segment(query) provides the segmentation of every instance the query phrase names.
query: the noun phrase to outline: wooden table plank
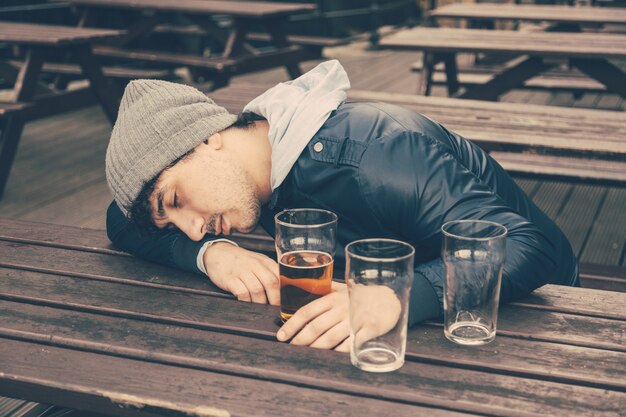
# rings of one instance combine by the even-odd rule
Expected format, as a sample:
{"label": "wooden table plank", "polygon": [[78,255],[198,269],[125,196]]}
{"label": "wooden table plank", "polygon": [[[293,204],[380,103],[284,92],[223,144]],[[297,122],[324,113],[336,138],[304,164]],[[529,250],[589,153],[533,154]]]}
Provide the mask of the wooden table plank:
{"label": "wooden table plank", "polygon": [[[626,353],[616,352],[550,343],[530,341],[523,342],[507,337],[498,337],[495,343],[470,349],[453,344],[444,337],[441,329],[430,326],[419,326],[409,331],[407,343],[407,361],[434,364],[452,368],[460,368],[507,375],[622,391],[626,391],[626,383],[621,376],[626,372]],[[173,325],[122,318],[114,318],[86,312],[76,312],[55,308],[4,301],[0,301],[0,310],[7,319],[0,329],[0,333],[6,336],[22,334],[26,338],[29,329],[36,329],[41,335],[30,339],[43,338],[64,347],[68,339],[77,340],[71,344],[76,347],[85,346],[84,340],[95,341],[110,346],[115,345],[155,353],[157,348],[149,342],[158,338],[164,348],[169,345],[168,355],[214,358],[209,354],[204,354],[197,349],[219,352],[225,350],[212,344],[236,344],[242,337],[223,333],[218,336],[201,329],[188,328],[182,329]],[[262,338],[258,335],[246,335],[257,339],[253,343],[273,351],[262,355],[270,362],[284,348],[271,344],[272,340]],[[225,363],[241,363],[242,358],[228,357]],[[284,356],[289,357],[292,352],[285,349]],[[300,361],[296,358],[292,366],[296,366]],[[230,352],[239,355],[246,352]],[[230,305],[230,310],[239,307]],[[307,352],[298,351],[301,355]],[[597,366],[589,366],[590,362]],[[266,314],[264,308],[261,313]]]}
{"label": "wooden table plank", "polygon": [[429,13],[436,18],[466,18],[474,20],[504,20],[585,24],[626,24],[626,10],[621,8],[581,7],[523,4],[523,5],[483,3],[479,4],[458,3],[441,6]]}
{"label": "wooden table plank", "polygon": [[418,27],[397,32],[380,40],[381,47],[396,50],[416,50],[439,52],[449,52],[453,53],[466,52],[476,53],[480,52],[493,53],[526,54],[533,56],[543,56],[569,58],[592,58],[605,59],[626,57],[626,37],[618,34],[590,33],[525,32],[498,30],[479,30],[448,28],[432,28]]}
{"label": "wooden table plank", "polygon": [[[84,251],[127,256],[131,256],[114,247],[109,240],[104,230],[100,230],[59,225],[14,219],[0,218],[0,240],[11,242],[30,243],[40,246],[47,246]],[[230,238],[238,242],[241,246],[261,252],[275,252],[274,239],[266,235],[233,233]]]}
{"label": "wooden table plank", "polygon": [[[272,337],[278,327],[268,316],[278,317],[277,307],[264,306],[270,313],[262,320],[250,305],[241,302],[236,311],[224,319],[215,317],[223,315],[233,297],[229,295],[221,296],[207,279],[189,282],[191,289],[185,288],[181,280],[181,287],[173,287],[159,282],[153,277],[145,277],[146,283],[115,279],[89,279],[5,268],[0,268],[0,295],[3,299],[20,300],[48,305],[63,306],[73,305],[82,310],[96,310],[123,316],[144,317],[152,316],[158,307],[159,316],[172,317],[186,323],[203,321],[203,317],[211,317],[213,325],[228,326],[228,323],[238,323],[237,329],[246,333],[257,333],[262,329],[265,337]],[[616,330],[614,319],[610,319],[531,309],[511,305],[501,308],[499,323],[499,334],[512,337],[617,351],[626,351],[626,336],[623,330]],[[626,295],[615,291],[612,296],[623,303]],[[152,300],[160,300],[156,308]],[[237,320],[237,314],[247,316]],[[205,289],[198,289],[202,284]],[[184,306],[195,306],[191,309]]]}
{"label": "wooden table plank", "polygon": [[[44,342],[50,346],[96,351],[104,354],[205,370],[210,372],[227,373],[289,384],[293,386],[306,386],[358,396],[375,388],[377,398],[385,400],[403,400],[415,405],[422,404],[433,406],[444,404],[451,398],[461,399],[450,406],[453,410],[501,415],[508,404],[528,414],[539,413],[550,414],[565,410],[592,411],[609,414],[618,410],[626,397],[624,384],[605,386],[601,389],[578,386],[567,386],[561,380],[557,383],[455,367],[454,359],[468,359],[467,349],[455,349],[460,352],[451,359],[444,348],[446,365],[408,362],[398,372],[373,376],[359,371],[350,365],[347,355],[329,351],[298,347],[265,340],[254,340],[244,337],[133,320],[117,319],[104,316],[8,303],[1,303],[0,308],[5,308],[10,321],[1,331],[5,337],[12,337],[31,342]],[[431,346],[449,344],[440,331],[422,340],[424,344],[434,342]],[[616,356],[609,353],[607,362],[618,366],[616,374],[625,367],[622,363],[626,355]],[[556,406],[553,401],[568,391],[576,394],[577,398],[563,396]],[[600,352],[587,351],[591,358],[596,357],[601,363]],[[255,344],[255,353],[250,352],[249,343]],[[480,387],[472,387],[477,379],[481,381]],[[484,351],[483,358],[495,356]],[[596,381],[604,383],[604,375]],[[512,386],[516,387],[514,395],[511,391]],[[535,351],[538,356],[546,352]]]}
{"label": "wooden table plank", "polygon": [[[40,268],[49,271],[62,271],[67,274],[106,280],[112,278],[132,277],[130,283],[137,281],[161,285],[182,286],[192,289],[213,291],[215,287],[207,286],[205,280],[195,275],[165,268],[142,261],[112,247],[106,236],[104,231],[0,218],[0,241],[11,242],[34,247],[23,252],[20,248],[25,246],[13,246],[12,250],[3,250],[0,264],[23,264],[42,257],[51,258],[53,262],[30,263],[29,268],[33,270]],[[622,311],[623,300],[612,292],[574,289],[568,288],[565,292],[561,286],[547,285],[535,291],[530,297],[533,301],[519,301],[526,306],[534,305],[538,308],[559,312],[579,314],[600,317],[626,319],[626,312]],[[262,248],[271,256],[274,246],[271,236],[249,236],[241,235],[235,237],[242,246],[257,249]],[[113,257],[89,257],[80,252],[91,252],[123,256],[129,259],[117,260]],[[47,247],[74,250],[57,252],[50,256]],[[65,256],[73,259],[68,263],[56,260]],[[81,269],[89,266],[88,273]],[[21,255],[27,255],[20,260]]]}
{"label": "wooden table plank", "polygon": [[123,35],[126,31],[116,30],[85,28],[81,28],[66,26],[22,23],[5,22],[0,22],[0,42],[6,42],[18,44],[32,45],[53,46],[80,44],[96,42],[115,38]]}
{"label": "wooden table plank", "polygon": [[[251,378],[157,363],[129,359],[49,346],[42,349],[42,345],[6,339],[0,345],[0,356],[10,359],[0,377],[0,389],[13,395],[33,398],[43,402],[48,401],[63,406],[115,416],[130,417],[140,415],[174,417],[192,416],[201,417],[225,417],[233,415],[252,416],[261,411],[266,415],[288,415],[317,416],[321,414],[331,416],[383,415],[387,410],[406,417],[421,412],[437,412],[413,406],[330,392],[304,387],[295,388],[286,384]],[[45,375],[41,375],[41,369],[49,370]]]}
{"label": "wooden table plank", "polygon": [[[377,375],[364,373],[351,366],[345,354],[278,343],[275,339],[277,307],[239,302],[215,290],[206,278],[167,269],[101,247],[109,243],[96,235],[65,246],[80,229],[54,230],[46,237],[46,224],[21,228],[14,225],[0,239],[0,301],[0,357],[9,359],[0,366],[0,393],[126,417],[140,413],[146,416],[219,415],[223,410],[234,415],[282,414],[317,415],[422,414],[445,415],[450,412],[490,415],[618,415],[626,404],[626,325],[626,294],[547,286],[523,300],[500,308],[499,333],[494,343],[470,349],[445,340],[439,323],[424,323],[408,332],[407,363],[396,373]],[[20,262],[24,267],[9,266]]]}
{"label": "wooden table plank", "polygon": [[[626,113],[581,109],[574,109],[515,103],[499,103],[438,97],[427,97],[414,95],[358,90],[350,90],[347,97],[351,100],[381,101],[406,107],[432,118],[445,126],[486,149],[502,146],[525,148],[539,148],[560,153],[564,151],[576,154],[590,154],[626,155],[626,139],[623,134],[626,129]],[[211,98],[232,112],[240,112],[248,102],[272,86],[267,85],[235,84],[210,94]]]}
{"label": "wooden table plank", "polygon": [[208,279],[198,274],[193,274],[143,261],[131,256],[121,256],[63,249],[40,247],[26,244],[0,241],[0,265],[37,272],[67,275],[108,282],[117,282],[129,285],[148,285],[158,288],[165,288],[172,289],[181,288],[188,292],[194,292],[206,295],[219,295],[224,293],[212,285]]}
{"label": "wooden table plank", "polygon": [[626,309],[624,309],[624,296],[612,297],[613,292],[584,288],[578,288],[555,285],[546,285],[534,291],[529,295],[518,301],[511,303],[513,305],[575,314],[626,320]]}
{"label": "wooden table plank", "polygon": [[181,0],[177,1],[165,0],[53,0],[82,6],[104,8],[117,8],[137,10],[171,11],[178,12],[190,12],[196,14],[224,14],[237,17],[262,18],[282,16],[316,10],[316,5],[304,3],[287,3],[258,1],[247,1]]}
{"label": "wooden table plank", "polygon": [[590,182],[618,186],[626,184],[626,162],[618,161],[610,161],[599,159],[593,159],[562,157],[551,155],[542,155],[530,153],[518,153],[493,151],[489,154],[508,172],[514,175],[523,175],[535,177]]}

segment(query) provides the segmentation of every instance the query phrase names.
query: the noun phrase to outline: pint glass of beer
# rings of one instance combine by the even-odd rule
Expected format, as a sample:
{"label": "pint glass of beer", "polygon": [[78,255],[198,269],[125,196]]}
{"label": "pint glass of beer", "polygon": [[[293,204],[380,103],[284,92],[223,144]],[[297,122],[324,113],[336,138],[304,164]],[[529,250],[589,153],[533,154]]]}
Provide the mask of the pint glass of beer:
{"label": "pint glass of beer", "polygon": [[275,217],[276,234],[275,239],[278,261],[280,269],[280,294],[281,298],[280,313],[281,320],[285,322],[301,307],[331,291],[337,227],[337,215],[327,210],[315,209],[289,209],[278,213]]}

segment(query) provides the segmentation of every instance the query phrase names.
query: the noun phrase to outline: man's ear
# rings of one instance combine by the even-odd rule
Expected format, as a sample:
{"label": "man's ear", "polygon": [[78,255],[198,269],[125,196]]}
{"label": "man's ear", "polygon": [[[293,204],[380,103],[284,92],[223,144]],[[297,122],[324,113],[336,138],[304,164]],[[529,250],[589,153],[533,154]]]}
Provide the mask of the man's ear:
{"label": "man's ear", "polygon": [[219,131],[206,139],[205,143],[209,146],[214,150],[220,150],[223,146],[223,139]]}

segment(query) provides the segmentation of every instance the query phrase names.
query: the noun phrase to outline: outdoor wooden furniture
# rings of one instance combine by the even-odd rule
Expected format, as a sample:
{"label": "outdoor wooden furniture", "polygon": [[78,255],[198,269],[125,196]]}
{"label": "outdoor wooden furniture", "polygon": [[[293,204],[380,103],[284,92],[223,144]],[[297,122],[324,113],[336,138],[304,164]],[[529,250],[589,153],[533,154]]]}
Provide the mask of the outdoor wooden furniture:
{"label": "outdoor wooden furniture", "polygon": [[[349,44],[354,39],[351,37],[343,37],[345,38],[303,35],[286,35],[287,40],[290,44],[303,46],[307,51],[311,59],[318,59],[322,57],[324,48],[341,46]],[[199,25],[183,26],[161,24],[154,28],[154,33],[161,33],[201,37],[210,37],[210,33],[204,30]],[[259,41],[272,44],[272,34],[259,32],[249,32],[245,37],[251,41]]]}
{"label": "outdoor wooden furniture", "polygon": [[[444,338],[441,324],[432,321],[409,329],[405,366],[391,374],[366,374],[351,365],[347,354],[279,343],[276,338],[278,307],[239,302],[213,287],[208,279],[147,263],[111,248],[103,231],[4,220],[0,221],[0,394],[78,409],[90,415],[133,416],[328,415],[355,416],[408,415],[488,415],[492,416],[571,415],[620,415],[626,405],[626,340],[624,335],[626,294],[622,293],[547,285],[522,300],[500,308],[496,341],[481,347],[459,347]],[[274,250],[271,241],[265,241],[266,250]]]}
{"label": "outdoor wooden furniture", "polygon": [[492,21],[496,20],[513,21],[547,22],[555,25],[550,30],[557,30],[565,28],[572,30],[579,29],[584,26],[592,26],[612,24],[626,24],[626,9],[618,8],[580,7],[544,5],[480,3],[455,3],[440,7],[430,12],[430,16],[436,19],[445,18],[470,19],[474,21]]}
{"label": "outdoor wooden furniture", "polygon": [[[292,14],[315,10],[315,5],[307,4],[243,1],[185,0],[175,1],[165,0],[68,0],[82,10],[79,26],[92,26],[98,9],[111,9],[141,11],[143,15],[128,28],[127,37],[108,46],[101,46],[95,49],[96,54],[104,57],[130,59],[174,66],[181,66],[208,73],[213,81],[215,87],[227,85],[232,75],[281,66],[285,66],[291,78],[301,75],[298,63],[309,58],[308,52],[300,46],[289,43],[284,28],[285,20]],[[214,37],[224,45],[224,50],[221,56],[206,56],[187,53],[134,49],[131,44],[136,39],[148,35],[168,21],[173,15],[180,15],[197,25],[200,29]],[[273,51],[260,51],[247,44],[247,38],[254,25],[262,25],[269,35]],[[233,21],[231,31],[225,31],[219,27],[209,18],[214,15],[226,15],[231,17]]]}
{"label": "outdoor wooden furniture", "polygon": [[[107,86],[97,59],[93,56],[91,46],[94,42],[118,38],[123,35],[122,31],[77,28],[60,26],[19,23],[0,22],[0,42],[18,46],[25,51],[25,60],[19,63],[17,68],[7,61],[0,61],[0,73],[5,80],[13,83],[13,91],[8,101],[0,102],[0,126],[1,130],[0,145],[0,198],[7,180],[21,134],[23,126],[26,121],[78,108],[92,100],[93,94],[97,97],[110,121],[114,123],[117,113],[117,98]],[[50,55],[68,53],[76,60],[84,77],[89,80],[89,90],[85,89],[64,92],[52,91],[38,84],[40,74],[45,61]]]}
{"label": "outdoor wooden furniture", "polygon": [[[590,77],[605,85],[607,90],[626,97],[626,74],[607,60],[615,58],[626,58],[626,37],[614,34],[586,33],[523,32],[519,31],[455,29],[443,28],[416,28],[399,32],[380,41],[381,47],[398,50],[424,51],[424,69],[421,74],[418,84],[418,94],[429,95],[432,84],[433,67],[440,62],[444,62],[449,95],[454,97],[488,100],[497,100],[500,95],[512,89],[522,86],[525,82],[555,66],[564,60]],[[486,83],[459,93],[459,84],[457,76],[456,53],[496,53],[527,56],[514,65],[506,68]]]}
{"label": "outdoor wooden furniture", "polygon": [[[490,152],[507,171],[516,176],[542,178],[626,186],[626,136],[626,114],[622,112],[565,108],[514,103],[496,103],[481,101],[357,90],[350,90],[347,97],[352,100],[380,101],[394,104],[412,109],[439,122]],[[211,97],[218,103],[233,112],[239,112],[247,103],[271,86],[262,84],[238,83],[211,93]]]}
{"label": "outdoor wooden furniture", "polygon": [[[573,93],[576,97],[586,93],[606,93],[606,87],[598,81],[588,78],[583,74],[575,73],[568,69],[555,68],[547,71],[543,74],[532,78],[524,82],[523,89],[553,92],[565,91]],[[457,75],[459,87],[471,88],[485,84],[507,68],[513,66],[524,57],[513,59],[501,65],[486,65],[483,61],[478,65],[467,66],[462,68],[459,64]],[[447,81],[444,64],[441,62],[433,67],[431,81],[432,85],[446,85]],[[418,60],[411,67],[411,71],[420,74],[424,68],[422,60]]]}

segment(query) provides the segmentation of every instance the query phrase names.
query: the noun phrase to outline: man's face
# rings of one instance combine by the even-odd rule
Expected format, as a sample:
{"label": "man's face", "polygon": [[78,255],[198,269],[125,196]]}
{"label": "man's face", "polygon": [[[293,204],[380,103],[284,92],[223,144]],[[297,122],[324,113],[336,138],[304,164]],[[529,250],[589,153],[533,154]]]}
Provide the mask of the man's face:
{"label": "man's face", "polygon": [[258,221],[261,206],[253,180],[240,164],[224,152],[218,152],[209,145],[201,143],[192,154],[181,160],[172,167],[166,170],[160,175],[150,199],[155,225],[160,228],[175,227],[181,230],[191,239],[195,241],[201,240],[206,233],[227,235],[234,231],[251,232]]}

